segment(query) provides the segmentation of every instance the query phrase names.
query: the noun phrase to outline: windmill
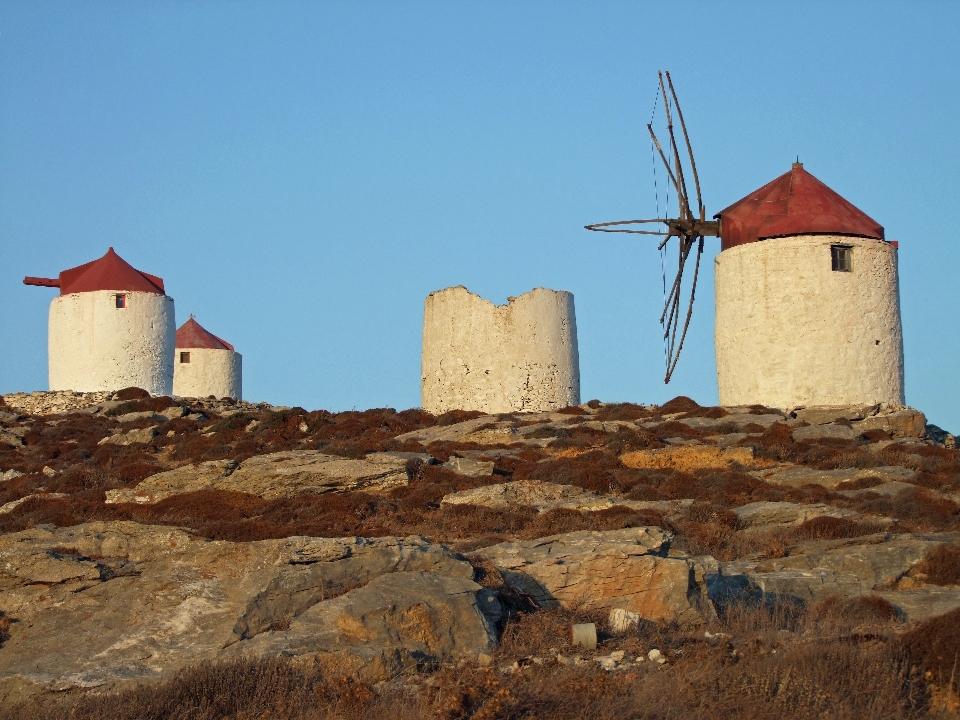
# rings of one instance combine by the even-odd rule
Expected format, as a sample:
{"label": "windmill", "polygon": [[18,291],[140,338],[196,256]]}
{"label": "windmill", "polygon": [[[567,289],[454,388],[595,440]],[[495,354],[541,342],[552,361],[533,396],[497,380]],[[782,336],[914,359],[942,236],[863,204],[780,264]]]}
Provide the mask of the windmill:
{"label": "windmill", "polygon": [[[664,282],[664,304],[660,322],[664,329],[666,371],[664,381],[668,384],[676,367],[691,318],[705,237],[720,237],[720,221],[706,219],[706,211],[702,201],[700,185],[691,144],[677,97],[669,72],[659,72],[659,97],[662,97],[667,123],[668,145],[665,151],[654,131],[652,121],[647,126],[652,142],[665,168],[678,203],[678,217],[629,220],[591,224],[584,227],[592,231],[650,235],[663,237],[657,249],[664,252],[672,238],[679,240],[678,265],[675,277],[668,291]],[[682,130],[689,170],[692,176],[696,194],[696,208],[692,206],[687,187],[687,178],[679,147],[674,134],[672,107],[675,111]],[[695,250],[696,254],[688,300],[684,303],[682,283],[687,262]],[[664,226],[656,231],[623,227],[656,223]],[[685,303],[686,311],[681,331],[680,324],[682,308]]]}

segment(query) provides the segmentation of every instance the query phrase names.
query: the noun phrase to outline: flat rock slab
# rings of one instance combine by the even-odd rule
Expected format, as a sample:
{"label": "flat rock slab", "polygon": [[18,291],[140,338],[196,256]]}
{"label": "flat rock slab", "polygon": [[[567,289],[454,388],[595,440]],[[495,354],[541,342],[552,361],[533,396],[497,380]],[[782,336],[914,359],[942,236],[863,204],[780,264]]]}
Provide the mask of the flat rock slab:
{"label": "flat rock slab", "polygon": [[808,520],[819,517],[852,518],[861,518],[861,514],[854,511],[835,507],[823,504],[800,504],[785,502],[756,502],[732,509],[737,516],[740,529],[768,529],[774,527],[787,527],[799,525]]}
{"label": "flat rock slab", "polygon": [[807,485],[820,485],[829,489],[834,489],[843,482],[859,480],[866,478],[877,478],[887,482],[892,481],[907,482],[915,477],[916,473],[910,469],[897,466],[884,466],[875,468],[861,469],[857,468],[830,470],[819,470],[803,467],[791,468],[761,475],[762,479],[775,484],[796,487]]}
{"label": "flat rock slab", "polygon": [[532,540],[504,543],[477,551],[491,560],[511,586],[528,595],[541,607],[572,607],[621,608],[647,619],[697,624],[716,616],[706,594],[705,571],[703,565],[685,556],[667,556],[672,535],[660,528],[641,527],[609,531],[581,531]]}
{"label": "flat rock slab", "polygon": [[859,497],[869,494],[874,494],[889,497],[893,497],[906,490],[913,490],[917,487],[909,483],[898,481],[891,481],[867,488],[854,490],[844,490],[838,491],[839,495],[852,498]]}
{"label": "flat rock slab", "polygon": [[880,405],[859,405],[855,406],[820,406],[797,409],[793,414],[797,420],[813,425],[818,425],[834,423],[839,420],[861,420],[876,414],[880,410]]}
{"label": "flat rock slab", "polygon": [[697,445],[699,446],[682,446],[651,450],[644,450],[626,453],[620,456],[621,462],[626,466],[632,468],[667,470],[676,470],[688,472],[703,469],[727,469],[735,464],[752,466],[754,462],[753,449],[748,447],[721,448],[713,446]]}
{"label": "flat rock slab", "polygon": [[211,489],[245,493],[268,499],[291,497],[304,493],[322,494],[329,492],[361,491],[378,492],[408,484],[409,476],[406,467],[409,458],[399,453],[375,453],[362,460],[345,458],[308,450],[282,452],[248,458],[238,468],[233,460],[215,461],[186,466],[149,477],[133,488],[108,491],[107,502],[114,503],[132,502],[153,503],[176,494]]}
{"label": "flat rock slab", "polygon": [[926,433],[926,419],[923,413],[910,407],[895,412],[876,415],[854,423],[854,427],[860,432],[877,429],[890,433],[895,438],[910,437],[923,438]]}
{"label": "flat rock slab", "polygon": [[597,511],[617,507],[625,507],[636,510],[653,510],[667,514],[675,514],[693,504],[693,499],[661,501],[635,501],[603,497],[579,487],[532,480],[522,480],[474,488],[449,494],[441,500],[441,504],[452,505],[473,505],[494,508],[504,508],[514,506],[534,507],[539,513],[559,508],[583,511]]}
{"label": "flat rock slab", "polygon": [[109,504],[126,503],[151,504],[176,494],[196,491],[213,488],[218,481],[230,475],[238,467],[235,460],[217,460],[184,466],[147,477],[134,488],[126,488],[107,490],[105,503]]}
{"label": "flat rock slab", "polygon": [[719,563],[717,574],[709,576],[710,597],[718,602],[726,599],[754,597],[772,600],[778,597],[790,597],[805,603],[818,602],[832,595],[851,596],[887,590],[914,565],[922,560],[927,553],[944,542],[956,542],[956,534],[909,535],[894,535],[878,534],[854,539],[802,543],[791,548],[788,557],[770,560],[742,560]]}
{"label": "flat rock slab", "polygon": [[[0,606],[11,620],[10,637],[0,648],[0,703],[33,692],[108,685],[162,678],[199,661],[224,659],[224,647],[241,653],[245,644],[276,627],[289,626],[284,641],[293,653],[336,650],[341,640],[329,645],[304,624],[302,637],[296,619],[309,612],[328,618],[321,606],[349,597],[352,609],[336,637],[352,637],[376,649],[436,652],[435,658],[471,656],[490,649],[492,620],[498,612],[485,591],[472,582],[473,567],[453,552],[420,538],[321,538],[299,537],[245,543],[199,540],[179,529],[126,522],[97,522],[49,531],[38,527],[0,537]],[[369,581],[396,572],[399,579],[364,588]],[[395,612],[380,601],[393,597]],[[441,624],[452,623],[445,636]],[[412,601],[422,597],[422,608]]]}

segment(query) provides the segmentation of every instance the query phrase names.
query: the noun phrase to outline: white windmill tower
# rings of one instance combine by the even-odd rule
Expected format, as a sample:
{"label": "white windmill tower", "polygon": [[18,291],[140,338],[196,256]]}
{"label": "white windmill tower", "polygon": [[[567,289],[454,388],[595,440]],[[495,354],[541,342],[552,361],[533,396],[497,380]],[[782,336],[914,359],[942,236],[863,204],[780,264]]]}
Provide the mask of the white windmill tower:
{"label": "white windmill tower", "polygon": [[[678,270],[666,296],[661,322],[665,328],[668,383],[676,366],[691,317],[704,237],[719,237],[722,245],[715,259],[716,314],[715,339],[720,404],[728,405],[761,404],[778,408],[882,403],[896,407],[904,403],[904,370],[896,243],[886,241],[883,227],[810,174],[798,161],[790,170],[707,220],[691,145],[670,76],[660,74],[660,87],[666,113],[669,142],[665,152],[649,124],[650,137],[667,171],[678,206],[678,217],[623,221],[586,226],[591,230],[662,236],[661,250],[675,237],[679,240]],[[671,108],[680,121],[696,195],[696,207],[691,204],[680,150],[674,136]],[[681,326],[682,284],[687,261],[696,254],[684,321]],[[664,229],[644,230],[623,226],[660,223]]]}

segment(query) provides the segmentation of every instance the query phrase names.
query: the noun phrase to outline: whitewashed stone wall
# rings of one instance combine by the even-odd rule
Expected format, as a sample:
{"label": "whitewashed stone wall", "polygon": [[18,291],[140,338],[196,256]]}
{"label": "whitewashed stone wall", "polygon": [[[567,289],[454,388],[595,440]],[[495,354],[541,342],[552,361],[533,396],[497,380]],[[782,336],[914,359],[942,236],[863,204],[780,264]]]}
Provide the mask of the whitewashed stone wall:
{"label": "whitewashed stone wall", "polygon": [[[217,398],[230,397],[236,400],[242,399],[242,356],[237,352],[224,349],[200,348],[176,348],[174,360],[174,373],[173,394],[183,397],[206,397],[212,395]],[[180,355],[184,352],[190,352],[190,363],[182,363]]]}
{"label": "whitewashed stone wall", "polygon": [[[741,245],[722,252],[715,259],[716,310],[715,338],[720,404],[725,405],[761,404],[778,408],[819,405],[887,404],[904,404],[904,365],[896,248],[882,241],[844,236],[807,235],[772,239]],[[835,244],[852,246],[852,272],[832,271],[831,246]]]}
{"label": "whitewashed stone wall", "polygon": [[579,364],[573,293],[537,288],[499,307],[459,286],[431,293],[425,301],[422,365],[422,407],[435,415],[454,409],[477,410],[492,413],[519,411],[542,411],[580,404]]}
{"label": "whitewashed stone wall", "polygon": [[125,291],[127,308],[116,309],[116,291],[102,290],[57,296],[51,303],[49,318],[48,354],[50,391],[71,390],[81,392],[112,391],[132,386],[140,387],[154,394],[170,395],[173,388],[173,355],[175,340],[174,302],[171,297],[155,293]]}

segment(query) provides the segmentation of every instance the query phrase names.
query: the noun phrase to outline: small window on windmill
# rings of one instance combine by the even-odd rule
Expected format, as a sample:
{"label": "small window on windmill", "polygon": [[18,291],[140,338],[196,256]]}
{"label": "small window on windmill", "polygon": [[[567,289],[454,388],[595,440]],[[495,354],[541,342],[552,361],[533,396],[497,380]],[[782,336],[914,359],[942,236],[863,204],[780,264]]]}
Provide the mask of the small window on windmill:
{"label": "small window on windmill", "polygon": [[838,272],[852,272],[852,246],[842,245],[831,245],[832,270]]}
{"label": "small window on windmill", "polygon": [[185,364],[190,363],[190,352],[180,352],[180,363]]}
{"label": "small window on windmill", "polygon": [[115,297],[115,307],[118,309],[125,309],[127,306],[127,298],[125,294],[117,294]]}

